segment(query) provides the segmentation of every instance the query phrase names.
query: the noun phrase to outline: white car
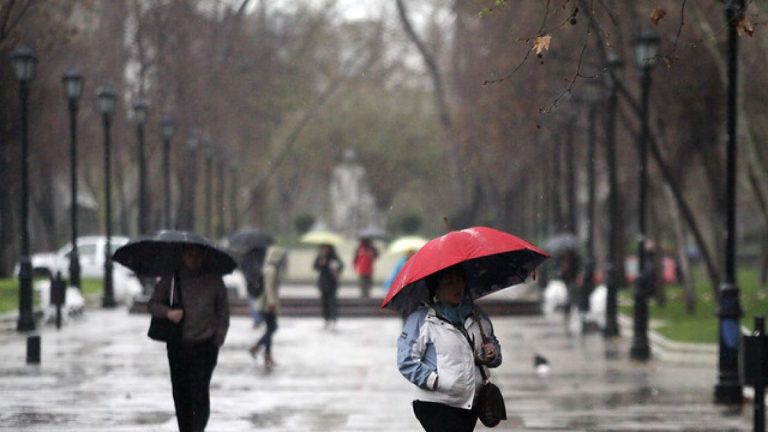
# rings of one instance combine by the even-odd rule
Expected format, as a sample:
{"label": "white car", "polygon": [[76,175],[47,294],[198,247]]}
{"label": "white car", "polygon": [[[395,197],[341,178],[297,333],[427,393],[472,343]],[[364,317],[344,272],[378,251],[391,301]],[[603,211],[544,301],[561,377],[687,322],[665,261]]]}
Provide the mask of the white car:
{"label": "white car", "polygon": [[[106,253],[106,236],[84,236],[77,239],[77,246],[82,278],[93,278],[98,279],[103,278]],[[59,271],[64,278],[69,279],[70,253],[72,249],[70,242],[55,252],[37,253],[30,256],[33,274],[49,277],[55,276]],[[141,284],[132,271],[118,263],[113,264],[113,285],[115,297],[118,302],[126,302],[142,292]],[[111,253],[128,242],[130,238],[121,236],[111,236]],[[18,274],[19,266],[17,265],[14,273]]]}

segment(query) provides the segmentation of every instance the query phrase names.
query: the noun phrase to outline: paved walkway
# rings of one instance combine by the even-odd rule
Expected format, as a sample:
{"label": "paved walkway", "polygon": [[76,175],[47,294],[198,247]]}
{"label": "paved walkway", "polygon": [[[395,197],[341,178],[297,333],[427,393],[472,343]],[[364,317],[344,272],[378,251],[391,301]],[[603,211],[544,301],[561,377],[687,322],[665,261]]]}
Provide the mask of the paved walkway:
{"label": "paved walkway", "polygon": [[[735,413],[711,403],[716,371],[712,366],[677,364],[655,360],[643,365],[629,362],[627,337],[607,343],[598,335],[569,336],[558,317],[505,317],[494,320],[505,361],[492,377],[504,393],[510,419],[494,430],[506,431],[751,431],[751,406]],[[395,341],[401,330],[398,318],[368,318],[341,320],[335,332],[326,331],[318,318],[281,318],[274,349],[278,366],[270,372],[249,357],[246,350],[258,333],[247,318],[236,317],[233,323],[212,382],[212,414],[208,432],[264,430],[273,432],[332,431],[420,431],[410,411],[411,387],[395,369]],[[146,339],[147,315],[129,315],[125,308],[110,311],[89,310],[84,318],[69,323],[59,331],[49,326],[42,328],[42,363],[38,366],[25,365],[25,336],[10,332],[0,333],[0,431],[105,431],[116,432],[174,431],[175,425],[164,345]],[[535,352],[549,358],[552,372],[544,376],[536,375],[532,361]]]}

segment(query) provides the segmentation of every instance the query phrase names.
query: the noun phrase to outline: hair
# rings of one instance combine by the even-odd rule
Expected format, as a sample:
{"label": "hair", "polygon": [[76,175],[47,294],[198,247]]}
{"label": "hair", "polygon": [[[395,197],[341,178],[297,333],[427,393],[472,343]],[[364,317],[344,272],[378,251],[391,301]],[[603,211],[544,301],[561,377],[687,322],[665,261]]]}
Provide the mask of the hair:
{"label": "hair", "polygon": [[445,276],[452,273],[458,274],[466,283],[466,276],[465,272],[463,268],[460,264],[456,264],[429,275],[425,277],[425,282],[430,294],[430,298],[434,296],[437,290],[440,280]]}

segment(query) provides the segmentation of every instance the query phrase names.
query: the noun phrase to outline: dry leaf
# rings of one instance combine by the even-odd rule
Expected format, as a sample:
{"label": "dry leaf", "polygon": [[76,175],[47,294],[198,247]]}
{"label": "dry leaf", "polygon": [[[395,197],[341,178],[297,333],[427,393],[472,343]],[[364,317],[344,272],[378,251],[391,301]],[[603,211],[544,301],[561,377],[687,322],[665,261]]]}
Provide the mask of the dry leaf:
{"label": "dry leaf", "polygon": [[746,33],[748,36],[752,37],[754,33],[754,28],[752,24],[746,16],[742,16],[736,24],[736,28],[739,35]]}
{"label": "dry leaf", "polygon": [[536,37],[534,41],[532,50],[534,51],[537,56],[541,56],[541,53],[546,50],[549,50],[551,39],[550,35],[545,34],[541,36]]}
{"label": "dry leaf", "polygon": [[658,25],[659,21],[665,17],[667,13],[666,10],[660,7],[655,7],[652,11],[650,15],[650,19],[653,23],[654,25]]}

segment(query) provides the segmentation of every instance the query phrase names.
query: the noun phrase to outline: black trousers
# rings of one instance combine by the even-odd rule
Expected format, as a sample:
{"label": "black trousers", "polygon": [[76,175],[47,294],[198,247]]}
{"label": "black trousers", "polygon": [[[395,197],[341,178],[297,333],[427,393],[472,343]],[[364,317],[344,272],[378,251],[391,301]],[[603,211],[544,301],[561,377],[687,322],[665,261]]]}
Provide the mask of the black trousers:
{"label": "black trousers", "polygon": [[473,411],[449,406],[441,403],[429,402],[415,400],[413,403],[413,410],[416,417],[419,421],[426,432],[470,432],[474,430],[477,421],[477,417]]}
{"label": "black trousers", "polygon": [[338,314],[337,287],[330,287],[332,288],[321,289],[321,297],[322,313],[324,320],[328,321],[332,321],[337,320]]}
{"label": "black trousers", "polygon": [[266,326],[265,331],[262,337],[257,341],[257,346],[265,346],[265,352],[271,354],[272,338],[277,329],[277,314],[268,312],[263,312],[262,315],[264,319]]}
{"label": "black trousers", "polygon": [[176,415],[180,432],[201,432],[205,430],[210,414],[210,408],[209,387],[213,371],[217,363],[218,349],[211,341],[195,344],[167,344],[167,349]]}

